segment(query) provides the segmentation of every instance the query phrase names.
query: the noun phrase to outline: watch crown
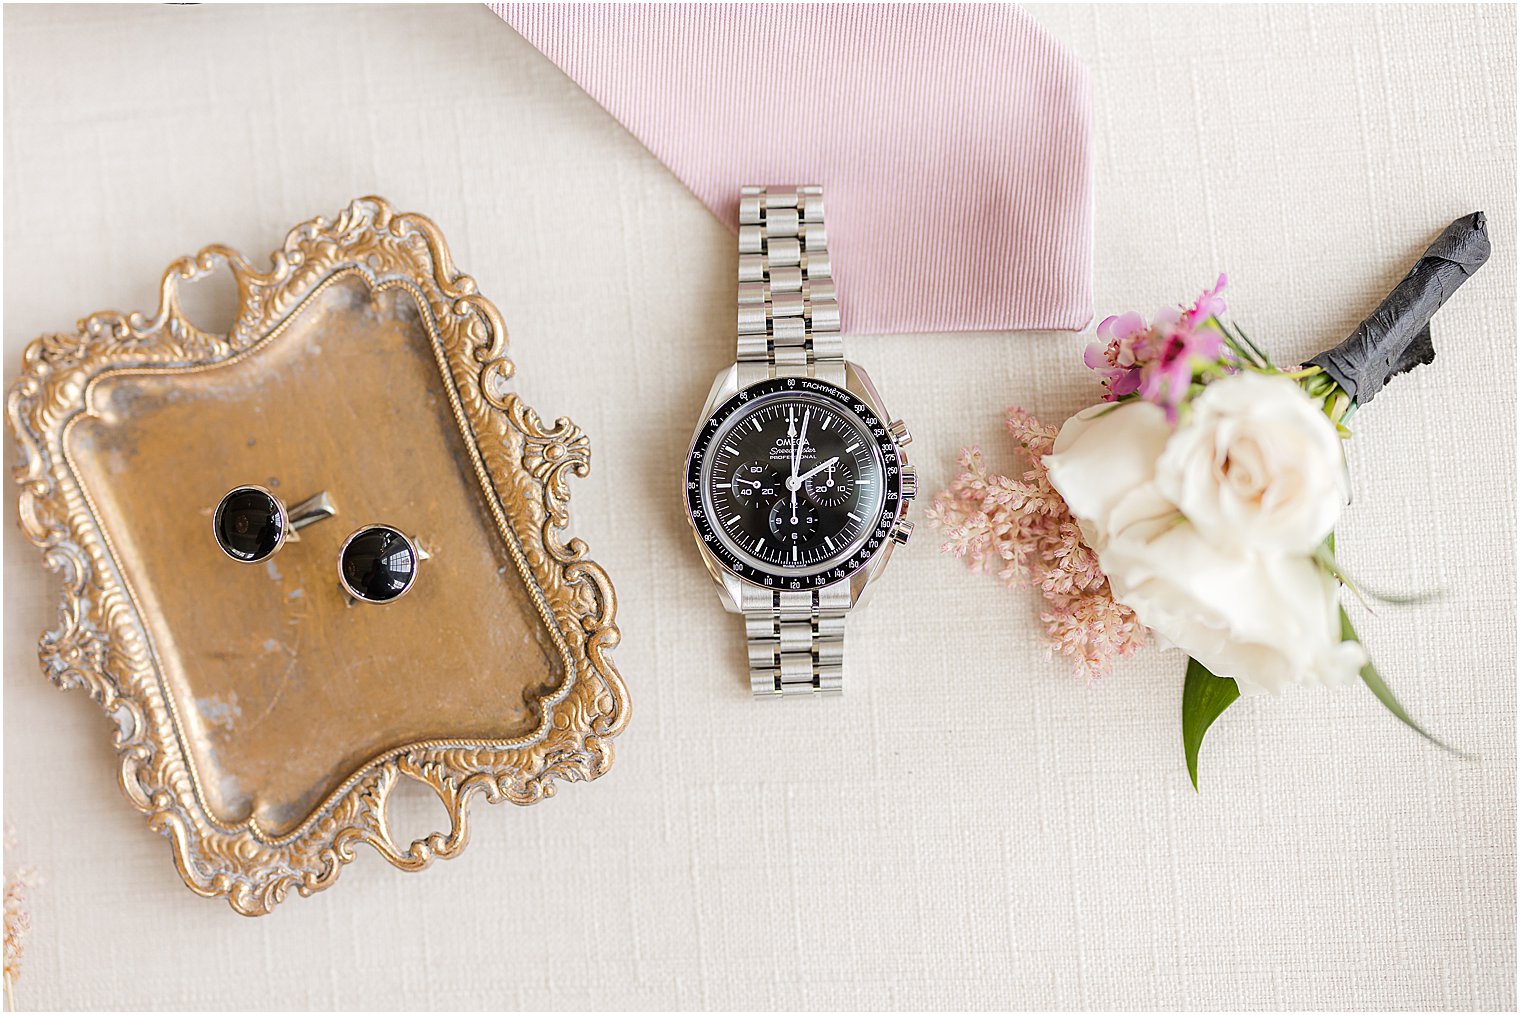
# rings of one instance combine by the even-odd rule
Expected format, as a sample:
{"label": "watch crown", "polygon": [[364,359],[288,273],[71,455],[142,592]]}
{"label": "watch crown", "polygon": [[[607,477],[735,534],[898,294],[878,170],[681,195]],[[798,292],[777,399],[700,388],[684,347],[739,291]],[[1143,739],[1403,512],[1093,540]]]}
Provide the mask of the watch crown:
{"label": "watch crown", "polygon": [[912,442],[912,436],[907,427],[904,421],[899,419],[888,424],[888,432],[899,447],[905,446]]}
{"label": "watch crown", "polygon": [[900,518],[893,527],[890,533],[891,537],[899,544],[903,544],[907,543],[914,529],[914,523]]}
{"label": "watch crown", "polygon": [[903,467],[900,479],[900,485],[901,497],[906,500],[912,500],[916,495],[918,485],[916,471],[913,467]]}

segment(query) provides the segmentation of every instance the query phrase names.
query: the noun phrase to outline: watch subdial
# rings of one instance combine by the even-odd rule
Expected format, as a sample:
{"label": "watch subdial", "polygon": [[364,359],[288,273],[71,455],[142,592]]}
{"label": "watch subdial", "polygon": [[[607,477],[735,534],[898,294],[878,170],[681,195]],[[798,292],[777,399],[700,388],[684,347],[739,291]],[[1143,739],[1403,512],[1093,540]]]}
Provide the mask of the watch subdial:
{"label": "watch subdial", "polygon": [[768,515],[768,523],[771,534],[786,545],[795,545],[809,542],[817,534],[819,523],[818,511],[804,498],[799,498],[794,509],[790,497],[784,497],[774,504]]}
{"label": "watch subdial", "polygon": [[810,478],[804,483],[804,489],[808,499],[817,505],[825,507],[838,507],[851,500],[855,492],[855,479],[853,470],[845,463],[836,463]]}
{"label": "watch subdial", "polygon": [[737,503],[746,507],[764,503],[773,498],[780,496],[785,492],[784,479],[778,471],[759,461],[750,461],[735,467],[730,479],[730,492]]}

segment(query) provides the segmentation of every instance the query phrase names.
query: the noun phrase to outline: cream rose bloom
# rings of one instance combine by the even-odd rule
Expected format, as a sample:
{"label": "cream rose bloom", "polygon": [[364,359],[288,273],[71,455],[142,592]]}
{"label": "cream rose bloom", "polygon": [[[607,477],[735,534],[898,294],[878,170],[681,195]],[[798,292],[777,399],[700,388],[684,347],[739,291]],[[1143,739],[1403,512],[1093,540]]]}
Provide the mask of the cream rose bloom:
{"label": "cream rose bloom", "polygon": [[1355,681],[1366,656],[1358,644],[1340,639],[1337,583],[1306,555],[1267,551],[1241,540],[1232,545],[1208,538],[1162,489],[1157,468],[1187,427],[1174,433],[1159,406],[1136,401],[1095,406],[1067,420],[1045,462],[1052,485],[1062,494],[1107,575],[1115,598],[1127,605],[1164,642],[1182,649],[1217,675],[1234,678],[1243,694],[1274,693],[1292,685],[1338,685]]}
{"label": "cream rose bloom", "polygon": [[1192,403],[1189,421],[1172,435],[1156,464],[1157,490],[1174,503],[1205,538],[1223,546],[1247,544],[1263,550],[1302,555],[1311,555],[1332,531],[1350,494],[1341,442],[1335,428],[1303,390],[1289,378],[1243,373],[1209,384]]}

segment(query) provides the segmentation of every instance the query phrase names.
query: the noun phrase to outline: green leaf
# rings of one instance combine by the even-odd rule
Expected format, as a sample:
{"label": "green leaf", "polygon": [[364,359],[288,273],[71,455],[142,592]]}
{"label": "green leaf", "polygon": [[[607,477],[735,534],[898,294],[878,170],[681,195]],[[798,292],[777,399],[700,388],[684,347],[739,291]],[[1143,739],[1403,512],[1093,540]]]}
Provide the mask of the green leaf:
{"label": "green leaf", "polygon": [[[1438,747],[1468,759],[1469,755],[1450,746],[1436,738],[1420,726],[1402,706],[1369,659],[1368,663],[1362,667],[1360,674],[1364,682],[1383,705],[1407,726]],[[1340,613],[1342,639],[1361,643],[1345,609],[1341,606]]]}
{"label": "green leaf", "polygon": [[1368,588],[1353,580],[1334,557],[1333,535],[1313,553],[1313,559],[1321,568],[1348,588],[1369,612],[1377,614],[1369,600],[1373,599],[1386,603],[1397,605],[1421,604],[1439,599],[1444,593],[1441,589],[1428,593],[1396,594]]}
{"label": "green leaf", "polygon": [[1211,724],[1241,695],[1235,679],[1218,677],[1196,660],[1190,657],[1186,673],[1182,702],[1182,733],[1188,771],[1196,793],[1198,789],[1198,755],[1204,737]]}
{"label": "green leaf", "polygon": [[1269,369],[1276,370],[1275,364],[1247,334],[1238,323],[1233,326],[1237,336],[1255,355],[1263,366]]}
{"label": "green leaf", "polygon": [[1333,551],[1333,532],[1327,542],[1314,551],[1313,558],[1319,567],[1350,590],[1369,612],[1376,612],[1361,589],[1338,564]]}
{"label": "green leaf", "polygon": [[1220,332],[1227,346],[1241,362],[1253,368],[1260,369],[1261,365],[1256,359],[1254,355],[1243,346],[1228,330],[1221,328]]}
{"label": "green leaf", "polygon": [[1215,318],[1213,320],[1226,345],[1236,356],[1239,361],[1248,368],[1259,371],[1267,370],[1267,366],[1255,350],[1243,344],[1227,325]]}

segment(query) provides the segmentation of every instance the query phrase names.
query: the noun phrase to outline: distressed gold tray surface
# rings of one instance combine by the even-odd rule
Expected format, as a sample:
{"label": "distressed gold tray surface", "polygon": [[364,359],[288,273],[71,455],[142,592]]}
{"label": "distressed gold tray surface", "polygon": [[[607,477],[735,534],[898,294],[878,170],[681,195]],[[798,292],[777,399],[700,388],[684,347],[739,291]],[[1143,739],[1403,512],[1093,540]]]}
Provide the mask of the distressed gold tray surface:
{"label": "distressed gold tray surface", "polygon": [[[64,584],[58,623],[39,640],[42,670],[59,688],[83,688],[115,722],[120,783],[128,798],[171,843],[174,861],[187,886],[246,915],[266,914],[293,889],[305,896],[329,886],[365,842],[401,870],[418,870],[465,848],[471,797],[528,804],[553,793],[556,780],[593,779],[606,771],[629,712],[625,688],[607,654],[617,643],[614,587],[579,539],[564,540],[570,477],[588,471],[589,441],[567,418],[548,426],[506,385],[512,373],[501,315],[454,266],[437,226],[372,197],[295,227],[263,271],[232,250],[214,245],[166,269],[155,315],[101,313],[30,344],[5,409],[20,450],[20,526]],[[225,491],[248,482],[270,487],[290,504],[326,489],[339,510],[260,566],[229,562],[211,538],[211,512]],[[337,586],[337,551],[348,532],[376,521],[413,533],[429,555],[410,594],[385,606],[349,605]],[[237,317],[226,335],[200,331],[183,312],[179,286],[226,267],[238,287]],[[443,803],[450,827],[404,844],[391,833],[387,800],[403,778],[427,785]]]}

